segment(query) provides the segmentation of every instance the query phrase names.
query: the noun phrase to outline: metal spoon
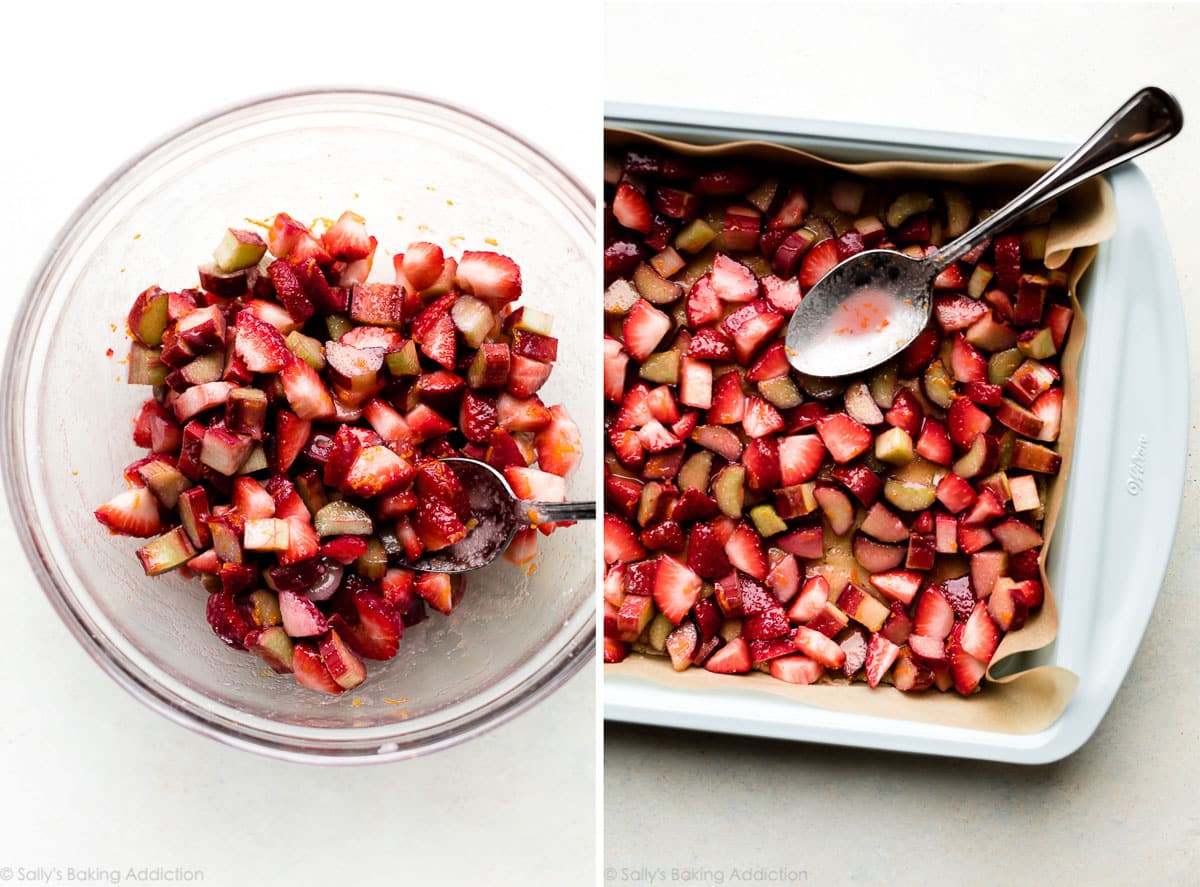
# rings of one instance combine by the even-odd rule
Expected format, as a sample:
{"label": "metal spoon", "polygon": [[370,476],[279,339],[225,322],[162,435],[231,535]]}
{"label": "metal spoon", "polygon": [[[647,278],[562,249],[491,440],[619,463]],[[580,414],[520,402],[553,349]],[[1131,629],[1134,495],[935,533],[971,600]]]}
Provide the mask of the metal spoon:
{"label": "metal spoon", "polygon": [[539,524],[558,521],[593,520],[595,516],[595,502],[541,502],[518,499],[502,474],[488,464],[468,458],[449,458],[441,460],[452,465],[468,496],[473,516],[478,522],[461,541],[445,548],[424,554],[406,566],[414,570],[430,572],[459,573],[480,569],[495,560],[507,547],[519,530]]}
{"label": "metal spoon", "polygon": [[821,278],[805,296],[792,317],[786,334],[786,352],[792,367],[812,376],[837,377],[871,369],[899,353],[926,327],[932,309],[932,282],[945,268],[1032,209],[1068,191],[1085,180],[1167,142],[1180,132],[1183,122],[1181,108],[1173,97],[1158,87],[1146,87],[1134,95],[1089,138],[1004,207],[925,259],[917,259],[889,250],[869,250],[846,259]]}

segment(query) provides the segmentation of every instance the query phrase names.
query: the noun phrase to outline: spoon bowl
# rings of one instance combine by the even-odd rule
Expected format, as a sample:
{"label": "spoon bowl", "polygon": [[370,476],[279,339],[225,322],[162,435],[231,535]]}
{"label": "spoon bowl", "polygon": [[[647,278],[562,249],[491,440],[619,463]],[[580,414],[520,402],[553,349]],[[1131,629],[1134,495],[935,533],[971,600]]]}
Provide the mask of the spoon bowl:
{"label": "spoon bowl", "polygon": [[1130,98],[1092,135],[1013,200],[934,253],[919,259],[886,249],[858,253],[835,266],[806,293],[792,317],[786,335],[786,356],[795,370],[817,377],[837,377],[872,369],[900,352],[924,330],[931,314],[933,281],[942,271],[1035,208],[1067,192],[1084,181],[1169,141],[1182,130],[1183,113],[1175,99],[1159,87],[1146,87]]}
{"label": "spoon bowl", "polygon": [[518,499],[502,473],[486,463],[468,458],[447,458],[442,460],[453,468],[467,494],[475,524],[459,542],[441,549],[424,553],[421,557],[406,564],[409,569],[424,572],[461,573],[480,569],[490,564],[503,553],[519,531],[528,527],[559,520],[586,520],[595,518],[595,502],[560,503],[541,502]]}
{"label": "spoon bowl", "polygon": [[872,250],[856,254],[835,267],[810,290],[793,316],[787,332],[786,347],[789,360],[798,371],[818,377],[837,377],[861,372],[883,363],[900,352],[927,326],[932,304],[931,282],[938,272],[927,261],[889,250]]}

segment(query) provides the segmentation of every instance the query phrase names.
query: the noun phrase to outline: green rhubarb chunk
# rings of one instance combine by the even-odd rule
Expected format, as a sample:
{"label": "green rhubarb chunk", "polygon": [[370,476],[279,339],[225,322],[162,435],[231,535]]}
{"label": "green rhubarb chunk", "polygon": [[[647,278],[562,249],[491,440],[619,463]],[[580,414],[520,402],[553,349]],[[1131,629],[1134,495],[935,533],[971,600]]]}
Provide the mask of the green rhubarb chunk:
{"label": "green rhubarb chunk", "polygon": [[285,341],[288,348],[298,357],[317,371],[325,369],[325,359],[323,345],[316,339],[305,335],[297,330],[293,330],[286,336]]}
{"label": "green rhubarb chunk", "polygon": [[658,384],[677,384],[679,379],[680,361],[679,351],[671,350],[652,354],[643,362],[639,371],[639,377]]}
{"label": "green rhubarb chunk", "polygon": [[372,535],[374,528],[373,521],[368,513],[361,508],[344,501],[336,501],[328,503],[314,514],[314,525],[319,537],[342,535]]}
{"label": "green rhubarb chunk", "polygon": [[685,225],[677,234],[674,241],[674,246],[679,250],[686,253],[693,254],[700,252],[717,236],[717,232],[702,219],[697,218]]}
{"label": "green rhubarb chunk", "polygon": [[329,334],[329,338],[334,341],[340,341],[341,337],[351,330],[354,325],[346,315],[330,314],[325,318],[327,330]]}
{"label": "green rhubarb chunk", "polygon": [[358,574],[371,581],[381,580],[388,569],[388,553],[382,541],[377,536],[372,536],[366,540],[368,549],[355,561],[355,570]]}
{"label": "green rhubarb chunk", "polygon": [[416,345],[412,340],[407,340],[401,349],[387,354],[385,360],[389,371],[393,376],[400,377],[414,375],[418,375],[421,371]]}
{"label": "green rhubarb chunk", "polygon": [[197,553],[181,526],[175,528],[153,539],[136,552],[147,576],[157,576],[182,566]]}
{"label": "green rhubarb chunk", "polygon": [[771,504],[765,503],[756,506],[750,510],[749,515],[755,527],[760,535],[765,538],[783,533],[787,530],[787,525],[778,514]]}
{"label": "green rhubarb chunk", "polygon": [[260,261],[266,253],[267,243],[255,232],[228,228],[212,255],[221,271],[228,273],[252,267]]}

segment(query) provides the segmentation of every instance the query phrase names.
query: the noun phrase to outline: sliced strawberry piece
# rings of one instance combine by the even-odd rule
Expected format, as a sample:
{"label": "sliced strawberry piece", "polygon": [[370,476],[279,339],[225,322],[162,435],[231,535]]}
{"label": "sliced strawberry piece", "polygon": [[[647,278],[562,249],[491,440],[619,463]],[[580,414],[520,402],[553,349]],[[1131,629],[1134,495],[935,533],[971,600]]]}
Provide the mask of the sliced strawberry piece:
{"label": "sliced strawberry piece", "polygon": [[909,570],[894,570],[870,575],[870,584],[890,601],[897,601],[906,606],[916,597],[924,578],[920,573]]}
{"label": "sliced strawberry piece", "polygon": [[986,432],[990,429],[992,422],[991,418],[968,399],[960,396],[951,403],[948,414],[948,430],[954,445],[965,451],[978,435]]}
{"label": "sliced strawberry piece", "polygon": [[760,397],[750,397],[746,399],[744,414],[742,421],[743,429],[747,437],[755,439],[779,432],[784,428],[784,421],[775,407]]}
{"label": "sliced strawberry piece", "polygon": [[274,442],[274,467],[281,472],[287,472],[291,467],[308,442],[312,429],[312,422],[302,419],[289,411],[280,409],[276,414],[276,424]]}
{"label": "sliced strawberry piece", "polygon": [[837,413],[822,417],[817,422],[817,431],[825,446],[834,460],[839,463],[849,462],[868,450],[873,444],[873,437],[870,430],[845,413]]}
{"label": "sliced strawberry piece", "polygon": [[316,644],[311,641],[297,641],[293,648],[293,671],[297,683],[304,687],[335,695],[345,692],[343,688],[336,682],[321,658]]}
{"label": "sliced strawberry piece", "polygon": [[817,682],[824,672],[824,667],[819,663],[802,654],[794,654],[771,660],[770,669],[771,676],[784,682],[801,685],[809,685]]}
{"label": "sliced strawberry piece", "polygon": [[784,487],[806,482],[815,476],[824,460],[826,449],[819,436],[812,434],[783,437],[779,443],[779,456],[781,472],[781,481]]}
{"label": "sliced strawberry piece", "polygon": [[691,286],[685,304],[688,326],[697,329],[720,320],[723,312],[722,305],[712,281],[711,273],[698,278]]}
{"label": "sliced strawberry piece", "polygon": [[606,335],[604,339],[603,378],[603,388],[605,399],[615,403],[619,403],[625,390],[626,373],[629,357],[618,340]]}
{"label": "sliced strawberry piece", "polygon": [[447,369],[453,370],[456,365],[456,328],[450,316],[446,314],[437,319],[419,341],[419,348],[424,355]]}
{"label": "sliced strawberry piece", "polygon": [[895,662],[901,648],[890,641],[881,634],[874,634],[869,641],[864,666],[868,683],[872,688],[877,687]]}
{"label": "sliced strawberry piece", "polygon": [[294,412],[301,419],[310,421],[331,418],[335,413],[335,408],[332,398],[316,370],[302,360],[292,357],[280,372],[280,378],[286,399]]}
{"label": "sliced strawberry piece", "polygon": [[773,339],[784,324],[785,318],[764,300],[759,299],[746,305],[727,316],[721,323],[721,329],[733,341],[738,362],[744,366],[749,364],[767,343]]}
{"label": "sliced strawberry piece", "polygon": [[236,354],[251,372],[278,372],[294,359],[279,331],[272,325],[261,320],[250,311],[245,309],[239,312],[236,319],[234,349]]}
{"label": "sliced strawberry piece", "polygon": [[444,615],[450,615],[460,602],[465,591],[465,578],[462,573],[454,576],[444,573],[421,573],[416,576],[414,587],[416,592],[433,608]]}
{"label": "sliced strawberry piece", "polygon": [[490,251],[466,251],[457,264],[456,281],[461,290],[488,303],[493,311],[497,311],[506,304],[520,297],[522,290],[522,281],[519,267],[511,258]]}
{"label": "sliced strawberry piece", "polygon": [[365,218],[351,211],[345,211],[338,219],[322,236],[322,245],[332,258],[341,261],[351,262],[366,258],[372,252],[369,235],[366,229]]}
{"label": "sliced strawberry piece", "polygon": [[765,580],[769,568],[761,537],[747,523],[739,523],[724,546],[725,555],[733,566],[757,580],[761,581]]}
{"label": "sliced strawberry piece", "polygon": [[794,644],[798,650],[827,668],[841,668],[846,660],[845,651],[833,640],[822,633],[806,626],[801,626],[796,629]]}
{"label": "sliced strawberry piece", "polygon": [[987,664],[969,654],[958,645],[952,644],[950,650],[950,670],[956,691],[965,696],[974,692],[977,688],[987,670]]}
{"label": "sliced strawberry piece", "polygon": [[528,398],[535,394],[550,376],[552,365],[519,355],[513,354],[510,360],[508,376],[505,387],[508,392],[519,398]]}
{"label": "sliced strawberry piece", "polygon": [[988,307],[986,303],[961,294],[938,293],[934,296],[933,313],[938,325],[944,333],[956,332],[967,329],[988,313]]}
{"label": "sliced strawberry piece", "polygon": [[962,650],[979,660],[985,663],[990,661],[1000,641],[1000,634],[989,613],[987,603],[979,601],[964,625],[959,641]]}
{"label": "sliced strawberry piece", "polygon": [[612,214],[619,224],[643,234],[650,233],[652,225],[652,212],[649,202],[641,191],[627,180],[619,183],[612,202]]}
{"label": "sliced strawberry piece", "polygon": [[710,656],[704,663],[704,668],[709,671],[720,674],[742,674],[750,671],[752,664],[752,660],[748,644],[745,638],[739,636],[730,641]]}
{"label": "sliced strawberry piece", "polygon": [[394,453],[387,446],[377,445],[363,448],[358,454],[341,485],[343,492],[365,498],[369,498],[388,494],[409,482],[415,476],[415,471],[409,463]]}
{"label": "sliced strawberry piece", "polygon": [[97,520],[115,534],[144,538],[155,536],[163,532],[167,527],[161,516],[158,501],[148,488],[133,488],[123,492],[95,510],[94,514]]}
{"label": "sliced strawberry piece", "polygon": [[[281,258],[270,264],[267,270],[276,294],[295,323],[303,325],[314,313],[314,306],[290,264]],[[307,264],[316,265],[315,260],[310,259]]]}
{"label": "sliced strawberry piece", "polygon": [[534,445],[540,467],[544,470],[567,478],[582,458],[582,438],[578,427],[562,405],[556,405],[550,408],[551,421],[546,427],[538,431],[534,438]]}
{"label": "sliced strawberry piece", "polygon": [[791,315],[799,305],[802,298],[799,282],[795,277],[785,280],[773,275],[768,275],[759,281],[762,287],[767,302],[780,313],[786,315]]}
{"label": "sliced strawberry piece", "polygon": [[635,360],[643,361],[652,354],[669,330],[671,326],[670,318],[642,298],[630,310],[623,323],[623,333],[624,347]]}
{"label": "sliced strawberry piece", "polygon": [[934,418],[927,418],[923,423],[920,435],[916,445],[916,453],[930,462],[940,465],[949,465],[954,457],[950,438],[944,424]]}
{"label": "sliced strawberry piece", "polygon": [[746,399],[739,374],[735,372],[729,372],[717,378],[714,384],[712,402],[707,414],[709,422],[718,425],[734,424],[742,421],[745,415]]}
{"label": "sliced strawberry piece", "polygon": [[804,256],[798,276],[798,281],[802,292],[806,293],[822,278],[840,262],[836,240],[827,239],[814,244]]}
{"label": "sliced strawberry piece", "polygon": [[[678,626],[698,600],[702,583],[700,577],[684,564],[669,555],[661,555],[655,576],[653,594],[654,601],[658,608],[673,624]],[[606,548],[608,543],[607,538],[608,520],[606,516]]]}
{"label": "sliced strawberry piece", "polygon": [[759,283],[753,272],[740,262],[722,253],[716,253],[711,274],[711,285],[718,298],[726,303],[743,303],[753,301],[759,295]]}
{"label": "sliced strawberry piece", "polygon": [[606,564],[641,560],[646,555],[646,551],[639,541],[636,533],[628,523],[615,515],[606,514],[604,518],[604,558]]}
{"label": "sliced strawberry piece", "polygon": [[944,639],[949,635],[954,623],[954,610],[940,590],[936,588],[928,588],[919,596],[912,630],[921,636]]}

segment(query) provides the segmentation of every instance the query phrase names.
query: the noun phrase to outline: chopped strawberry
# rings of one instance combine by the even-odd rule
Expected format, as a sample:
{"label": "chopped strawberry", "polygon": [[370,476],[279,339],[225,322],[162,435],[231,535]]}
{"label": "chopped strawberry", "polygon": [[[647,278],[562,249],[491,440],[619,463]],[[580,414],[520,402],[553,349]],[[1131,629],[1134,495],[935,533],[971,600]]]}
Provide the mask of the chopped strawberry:
{"label": "chopped strawberry", "polygon": [[612,202],[612,215],[624,227],[646,234],[651,231],[652,213],[650,205],[644,194],[629,181],[622,181],[618,186]]}
{"label": "chopped strawberry", "polygon": [[635,561],[645,558],[646,551],[639,541],[637,535],[627,522],[613,515],[606,514],[604,518],[604,558],[606,564]]}
{"label": "chopped strawberry", "polygon": [[[702,582],[699,576],[685,565],[669,555],[661,555],[654,581],[653,598],[660,611],[675,625],[679,625],[698,600]],[[606,520],[606,548],[607,544],[607,518]]]}
{"label": "chopped strawberry", "polygon": [[460,289],[488,303],[495,312],[506,304],[520,297],[522,290],[521,270],[512,259],[494,252],[480,251],[466,251],[457,263],[456,280]]}
{"label": "chopped strawberry", "polygon": [[322,245],[332,258],[341,261],[351,262],[366,258],[372,251],[369,237],[363,217],[351,211],[345,211],[338,219],[322,236]]}
{"label": "chopped strawberry", "polygon": [[711,285],[718,298],[726,303],[743,303],[753,301],[759,294],[759,283],[751,270],[740,262],[722,253],[716,253],[711,274]]}
{"label": "chopped strawberry", "polygon": [[798,277],[799,284],[802,292],[806,293],[840,262],[836,240],[826,239],[812,246],[804,256],[800,269]]}
{"label": "chopped strawberry", "polygon": [[534,443],[539,465],[545,470],[567,478],[582,458],[582,440],[579,429],[562,405],[556,405],[550,408],[551,420],[549,424],[535,434]]}
{"label": "chopped strawberry", "polygon": [[782,485],[787,486],[806,482],[815,476],[824,460],[826,449],[820,437],[812,434],[783,437],[779,443],[779,456]]}
{"label": "chopped strawberry", "polygon": [[304,420],[318,420],[331,418],[335,412],[334,402],[316,370],[302,360],[289,357],[289,361],[280,370],[280,378],[286,399],[297,416]]}
{"label": "chopped strawberry", "polygon": [[898,646],[890,641],[881,634],[874,634],[869,641],[864,665],[869,687],[877,687],[895,662],[900,650]]}
{"label": "chopped strawberry", "polygon": [[768,564],[761,537],[747,523],[740,523],[724,546],[725,555],[733,566],[750,576],[760,581],[765,580],[768,572]]}
{"label": "chopped strawberry", "polygon": [[511,358],[507,381],[505,387],[508,392],[519,398],[528,398],[535,394],[542,386],[548,378],[553,365],[519,355],[513,354]]}
{"label": "chopped strawberry", "polygon": [[750,671],[752,663],[749,647],[746,640],[741,637],[736,637],[711,655],[704,664],[704,668],[709,671],[720,674],[741,674]]}
{"label": "chopped strawberry", "polygon": [[297,641],[293,648],[293,670],[296,681],[300,686],[335,695],[346,692],[334,679],[322,660],[315,643],[311,641]]}
{"label": "chopped strawberry", "polygon": [[943,639],[949,635],[954,623],[954,610],[941,592],[935,588],[928,588],[919,597],[913,625],[914,632],[922,636]]}
{"label": "chopped strawberry", "polygon": [[294,359],[283,338],[275,327],[261,320],[248,310],[243,310],[237,314],[234,348],[236,354],[251,372],[278,372]]}
{"label": "chopped strawberry", "polygon": [[817,432],[831,456],[837,463],[846,463],[856,458],[872,446],[874,440],[870,430],[845,413],[837,413],[823,417],[817,421]]}
{"label": "chopped strawberry", "polygon": [[146,488],[132,488],[121,493],[105,504],[96,509],[94,514],[98,521],[115,534],[144,538],[155,536],[163,532],[166,528],[159,509],[158,499]]}
{"label": "chopped strawberry", "polygon": [[641,298],[630,310],[623,323],[623,335],[624,347],[635,360],[644,361],[654,350],[670,328],[671,322],[667,315],[652,306],[649,302]]}

